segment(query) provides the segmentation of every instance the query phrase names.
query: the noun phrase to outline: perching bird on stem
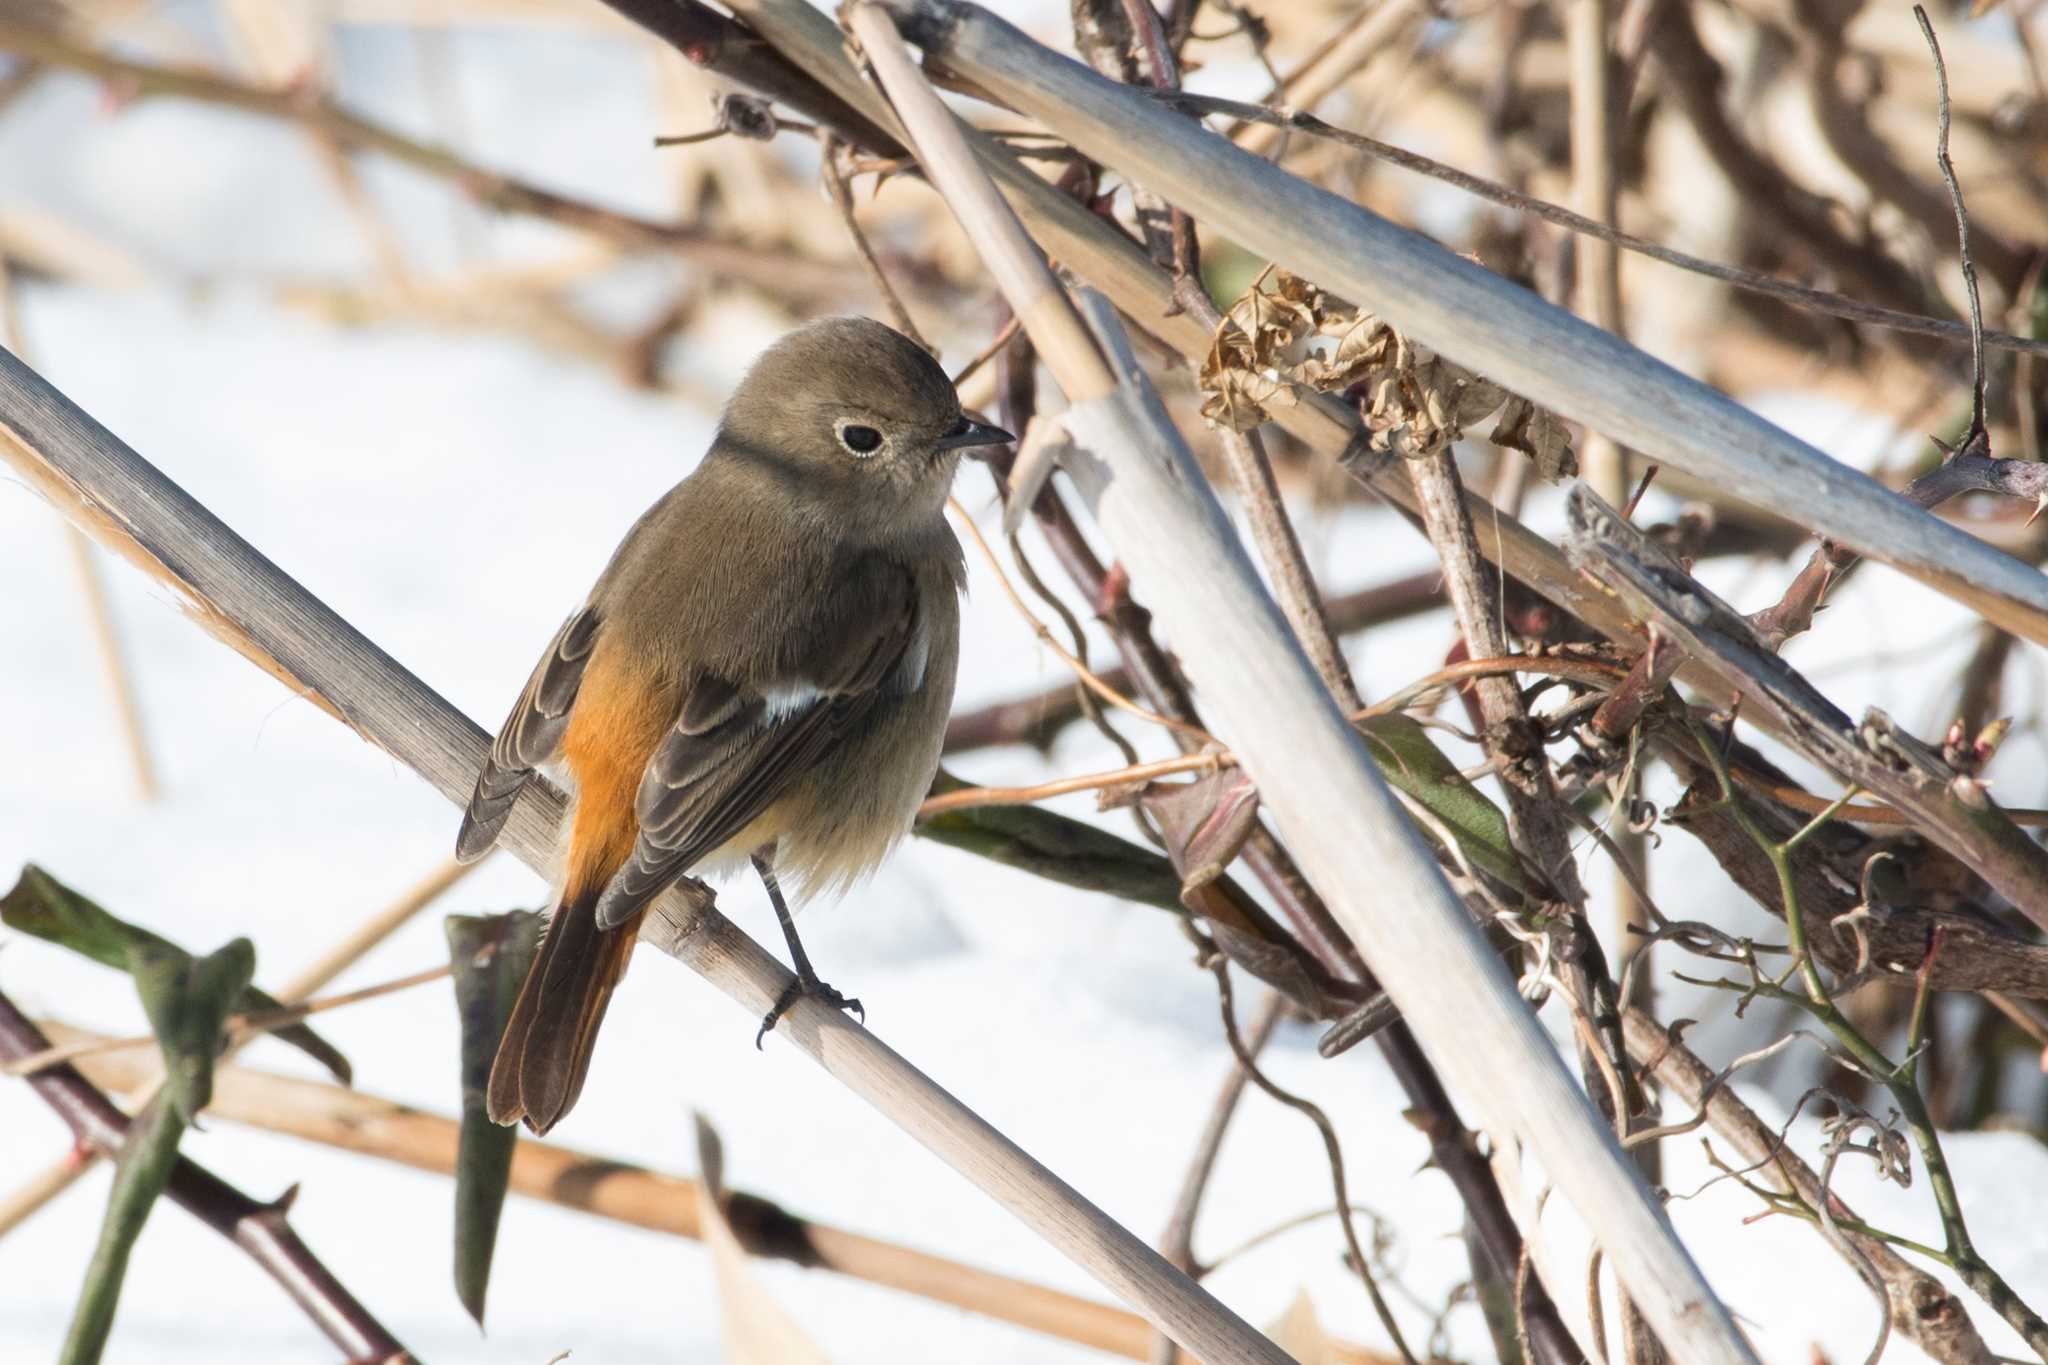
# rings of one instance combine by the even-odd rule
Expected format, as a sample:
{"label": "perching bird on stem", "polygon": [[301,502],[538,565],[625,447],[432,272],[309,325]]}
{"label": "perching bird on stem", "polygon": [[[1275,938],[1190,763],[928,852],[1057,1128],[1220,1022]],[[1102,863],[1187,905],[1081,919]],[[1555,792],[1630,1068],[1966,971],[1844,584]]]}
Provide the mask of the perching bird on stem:
{"label": "perching bird on stem", "polygon": [[703,463],[635,523],[588,597],[549,645],[496,739],[464,816],[457,856],[470,860],[490,849],[535,769],[559,760],[575,788],[560,898],[498,1048],[487,1091],[490,1118],[546,1133],[578,1099],[596,1035],[650,902],[685,873],[725,873],[753,860],[773,899],[800,980],[762,1022],[765,1032],[800,993],[858,1008],[819,980],[801,946],[778,883],[787,876],[805,893],[842,888],[872,869],[907,830],[935,772],[954,685],[964,560],[942,510],[961,450],[1013,439],[964,415],[946,374],[924,349],[879,322],[841,317],[808,324],[769,348],[734,391]]}

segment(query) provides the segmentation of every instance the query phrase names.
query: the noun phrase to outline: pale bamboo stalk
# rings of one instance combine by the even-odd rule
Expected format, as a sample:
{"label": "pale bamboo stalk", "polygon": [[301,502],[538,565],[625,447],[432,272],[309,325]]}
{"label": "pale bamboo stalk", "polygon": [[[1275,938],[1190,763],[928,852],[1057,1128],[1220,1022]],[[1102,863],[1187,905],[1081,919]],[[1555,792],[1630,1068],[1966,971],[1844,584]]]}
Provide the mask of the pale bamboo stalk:
{"label": "pale bamboo stalk", "polygon": [[[1570,140],[1574,206],[1583,216],[1608,225],[1614,224],[1617,199],[1610,104],[1611,90],[1608,37],[1611,21],[1609,0],[1569,0],[1565,7],[1567,46],[1570,59]],[[1579,237],[1574,244],[1577,261],[1577,309],[1584,318],[1615,335],[1623,335],[1619,289],[1619,249],[1613,242],[1593,237]],[[1600,432],[1589,432],[1580,455],[1581,472],[1603,499],[1619,508],[1628,497],[1626,460],[1618,444]]]}
{"label": "pale bamboo stalk", "polygon": [[[310,700],[324,705],[364,737],[416,770],[454,804],[465,803],[488,749],[488,736],[17,359],[0,350],[0,454],[65,514],[184,599],[198,623]],[[1180,1344],[1210,1362],[1285,1360],[1267,1339],[854,1021],[812,997],[801,997],[779,1022],[777,1034],[991,1196]],[[787,969],[697,897],[679,888],[658,902],[641,935],[701,974],[757,1020],[779,1001],[794,979]],[[564,803],[559,793],[538,783],[516,809],[500,843],[539,871],[552,869]]]}
{"label": "pale bamboo stalk", "polygon": [[[916,80],[907,87],[916,103],[895,110],[900,120],[919,130],[919,154],[929,175],[965,187],[960,195],[946,198],[947,207],[982,250],[983,258],[1033,345],[1048,366],[1070,375],[1087,396],[1101,398],[1115,390],[1114,378],[1063,289],[1058,286],[1037,247],[986,174],[981,173],[965,131],[928,84]],[[1048,475],[1056,452],[1052,442],[1026,442],[1011,467],[1003,528],[1015,535]],[[868,61],[895,74],[889,88],[900,86],[911,62],[900,43],[892,41],[863,53]]]}
{"label": "pale bamboo stalk", "polygon": [[[1300,861],[1438,1064],[1487,1113],[1493,1130],[1529,1141],[1593,1231],[1630,1291],[1681,1361],[1753,1365],[1754,1358],[1622,1151],[1580,1090],[1384,783],[1357,733],[1328,693],[1231,529],[1224,512],[1139,366],[1111,306],[1091,293],[1083,305],[1122,382],[1108,399],[1076,398],[1093,374],[1066,374],[1047,358],[1071,403],[1063,420],[1080,446],[1067,457],[1071,475],[1217,715]],[[912,137],[922,166],[981,250],[1000,253],[1009,234],[984,233],[980,208],[993,197],[954,178],[983,176],[977,162],[938,150],[959,137],[956,122],[905,52],[890,16],[876,4],[858,3],[844,13]]]}
{"label": "pale bamboo stalk", "polygon": [[[1590,1228],[1631,1295],[1679,1361],[1735,1364],[1755,1359],[1637,1174],[1585,1096],[1381,781],[1357,734],[1331,700],[1272,602],[1133,356],[1119,358],[1128,384],[1110,404],[1076,405],[1065,419],[1081,444],[1111,467],[1070,471],[1218,721],[1296,855],[1436,1063],[1499,1136],[1527,1143]],[[1106,306],[1097,316],[1105,331],[1115,323]]]}
{"label": "pale bamboo stalk", "polygon": [[888,27],[888,41],[862,51],[892,92],[903,89],[915,100],[911,105],[898,101],[895,112],[915,133],[921,164],[929,177],[964,187],[959,194],[946,197],[947,206],[981,250],[986,265],[1046,365],[1073,377],[1088,398],[1103,398],[1116,389],[1115,379],[1084,324],[1026,232],[986,174],[982,174],[963,130],[928,84],[915,78],[909,57]]}
{"label": "pale bamboo stalk", "polygon": [[2048,645],[2048,576],[1931,515],[1679,371],[1423,237],[1256,157],[1182,115],[1039,44],[1002,19],[962,0],[889,0],[927,52],[1002,103],[1040,122],[1090,157],[1146,186],[1250,250],[1368,306],[1412,339],[1653,459],[1717,482],[1733,494],[1920,579],[2017,635]]}
{"label": "pale bamboo stalk", "polygon": [[[1115,1306],[823,1223],[801,1219],[802,1240],[816,1253],[824,1269],[1129,1358],[1144,1359],[1152,1330],[1142,1317]],[[451,1118],[349,1088],[234,1065],[217,1068],[208,1116],[437,1174],[452,1174],[458,1153],[459,1124]],[[689,1240],[701,1240],[699,1181],[536,1140],[521,1140],[514,1149],[509,1189],[525,1197]],[[80,1067],[97,1085],[127,1088],[148,1075],[148,1060],[106,1053],[84,1059]],[[1341,1361],[1380,1365],[1388,1358],[1349,1343],[1339,1346]],[[43,1024],[50,1036],[67,1042],[92,1039],[95,1035],[54,1024]]]}

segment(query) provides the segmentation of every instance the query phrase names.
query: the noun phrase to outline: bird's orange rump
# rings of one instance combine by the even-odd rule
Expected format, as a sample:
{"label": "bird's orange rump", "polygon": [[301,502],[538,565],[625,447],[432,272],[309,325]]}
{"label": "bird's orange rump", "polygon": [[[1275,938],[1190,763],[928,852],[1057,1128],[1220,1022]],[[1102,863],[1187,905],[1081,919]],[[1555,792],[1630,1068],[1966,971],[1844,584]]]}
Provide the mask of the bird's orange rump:
{"label": "bird's orange rump", "polygon": [[639,828],[634,813],[636,795],[649,758],[670,725],[677,708],[677,688],[648,669],[623,648],[601,639],[588,666],[562,744],[563,757],[577,788],[563,898],[573,903],[600,891],[630,855]]}

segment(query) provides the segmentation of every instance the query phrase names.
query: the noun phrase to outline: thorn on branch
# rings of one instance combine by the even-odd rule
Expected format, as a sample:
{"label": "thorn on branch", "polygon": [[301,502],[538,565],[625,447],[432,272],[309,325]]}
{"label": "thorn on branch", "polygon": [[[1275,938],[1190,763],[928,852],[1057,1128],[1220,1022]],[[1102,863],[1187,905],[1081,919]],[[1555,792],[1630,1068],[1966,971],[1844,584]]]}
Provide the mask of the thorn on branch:
{"label": "thorn on branch", "polygon": [[728,134],[746,141],[769,142],[780,132],[787,131],[815,135],[818,130],[814,124],[778,117],[769,100],[734,92],[720,92],[712,96],[713,123],[710,128],[695,133],[655,137],[652,144],[658,148],[703,143]]}

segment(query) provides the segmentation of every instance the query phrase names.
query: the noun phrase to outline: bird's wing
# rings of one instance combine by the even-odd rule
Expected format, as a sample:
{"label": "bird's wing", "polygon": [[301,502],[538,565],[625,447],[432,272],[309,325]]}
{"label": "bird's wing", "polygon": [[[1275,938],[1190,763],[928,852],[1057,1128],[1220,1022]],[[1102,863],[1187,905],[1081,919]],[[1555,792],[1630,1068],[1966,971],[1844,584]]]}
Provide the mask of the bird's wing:
{"label": "bird's wing", "polygon": [[682,709],[644,771],[634,807],[640,830],[632,854],[607,885],[596,911],[599,927],[609,930],[626,922],[692,865],[739,834],[825,753],[848,734],[891,685],[908,674],[910,687],[921,681],[926,644],[916,582],[907,567],[873,556],[859,561],[813,617],[821,623],[780,678],[743,685],[707,672],[690,679]]}
{"label": "bird's wing", "polygon": [[463,862],[474,861],[492,848],[534,769],[553,758],[559,749],[600,626],[597,614],[587,605],[565,621],[539,662],[494,741],[467,806],[457,842],[456,855]]}

